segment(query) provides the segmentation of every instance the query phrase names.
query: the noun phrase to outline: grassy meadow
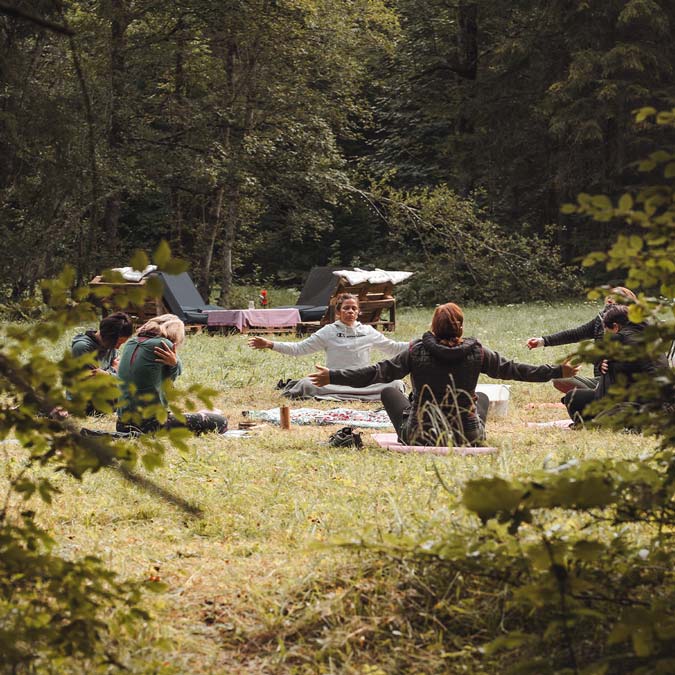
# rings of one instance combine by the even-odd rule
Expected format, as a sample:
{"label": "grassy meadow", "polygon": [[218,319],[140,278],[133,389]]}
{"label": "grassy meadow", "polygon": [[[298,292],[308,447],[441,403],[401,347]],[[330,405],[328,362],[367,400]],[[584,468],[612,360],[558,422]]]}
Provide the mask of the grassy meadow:
{"label": "grassy meadow", "polygon": [[[418,572],[371,553],[326,545],[342,539],[377,541],[393,533],[418,538],[448,529],[449,524],[471,527],[473,522],[454,502],[465,480],[490,474],[513,475],[576,458],[637,455],[653,445],[650,439],[595,430],[528,429],[526,422],[564,419],[565,410],[552,406],[560,397],[550,384],[512,383],[508,417],[488,419],[488,443],[500,448],[497,456],[443,457],[400,455],[379,449],[364,430],[364,449],[330,449],[325,441],[337,427],[293,426],[290,431],[264,425],[248,439],[226,439],[213,435],[192,439],[188,457],[168,448],[164,466],[152,473],[152,479],[202,508],[203,518],[192,517],[123,481],[108,469],[79,481],[62,475],[55,477],[61,493],[50,509],[31,499],[31,507],[41,511],[41,523],[57,536],[60,553],[70,556],[96,555],[124,578],[159,577],[167,589],[147,597],[146,604],[155,619],[121,647],[123,661],[133,673],[340,673],[380,675],[384,673],[493,673],[495,665],[482,661],[477,646],[488,637],[486,623],[498,621],[497,599],[486,596],[481,626],[468,616],[464,630],[459,619],[454,649],[421,633],[413,613],[425,610],[411,592],[425,581],[409,582]],[[245,335],[189,335],[181,353],[185,372],[177,384],[201,383],[219,391],[216,403],[236,429],[244,410],[275,407],[285,402],[273,387],[278,380],[309,374],[322,355],[297,359],[247,348]],[[566,354],[565,347],[527,351],[525,339],[586,322],[598,310],[595,304],[578,302],[466,308],[466,334],[480,338],[487,346],[514,359],[533,363],[554,362]],[[409,339],[422,334],[429,322],[432,309],[401,309],[395,339]],[[5,445],[8,470],[19,465],[18,445]],[[342,402],[291,402],[291,406],[336,407]],[[93,420],[88,426],[113,429],[113,417]]]}

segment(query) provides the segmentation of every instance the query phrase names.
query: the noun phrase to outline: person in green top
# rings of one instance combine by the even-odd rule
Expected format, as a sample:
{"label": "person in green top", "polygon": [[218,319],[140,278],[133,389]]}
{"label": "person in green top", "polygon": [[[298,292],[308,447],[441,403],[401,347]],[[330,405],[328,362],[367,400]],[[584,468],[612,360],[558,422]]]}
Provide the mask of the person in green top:
{"label": "person in green top", "polygon": [[96,357],[96,365],[90,364],[88,368],[92,369],[92,374],[104,372],[110,374],[116,374],[118,355],[118,350],[123,343],[127,341],[133,332],[133,326],[130,317],[122,312],[117,312],[102,318],[97,331],[90,330],[73,338],[71,345],[71,352],[76,358],[93,352]]}
{"label": "person in green top", "polygon": [[[133,331],[133,325],[129,316],[122,312],[116,312],[103,318],[99,324],[98,330],[89,330],[74,337],[71,344],[71,352],[73,356],[80,357],[89,354],[95,354],[95,363],[88,362],[86,366],[92,376],[101,374],[108,375],[117,375],[118,349],[129,339]],[[86,415],[92,415],[101,414],[90,401],[86,409]],[[67,416],[66,412],[56,408],[51,414],[58,419]]]}
{"label": "person in green top", "polygon": [[184,323],[174,314],[165,314],[150,320],[140,327],[136,335],[127,342],[120,359],[118,371],[121,392],[117,413],[117,432],[151,433],[163,428],[172,428],[184,426],[196,434],[211,431],[222,433],[227,430],[227,419],[221,415],[212,412],[184,413],[185,423],[181,422],[169,411],[166,422],[160,422],[152,408],[160,407],[168,410],[168,403],[164,389],[165,381],[174,380],[182,373],[182,365],[176,351],[185,340]]}

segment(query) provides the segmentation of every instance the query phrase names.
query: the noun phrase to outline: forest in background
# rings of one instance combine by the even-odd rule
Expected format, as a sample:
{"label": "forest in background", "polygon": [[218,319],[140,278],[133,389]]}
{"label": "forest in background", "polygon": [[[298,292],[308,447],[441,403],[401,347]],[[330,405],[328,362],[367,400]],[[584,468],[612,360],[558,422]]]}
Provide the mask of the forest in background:
{"label": "forest in background", "polygon": [[549,1],[419,0],[25,0],[0,13],[0,231],[7,251],[0,261],[0,289],[5,300],[17,301],[69,262],[83,282],[106,267],[122,264],[136,248],[151,250],[164,238],[188,262],[202,294],[226,303],[233,283],[299,283],[313,264],[397,266],[419,272],[407,292],[409,302],[433,303],[452,292],[456,300],[524,300],[571,291],[598,278],[579,279],[577,259],[627,229],[614,219],[593,223],[559,209],[582,191],[615,196],[641,183],[636,161],[667,144],[666,130],[647,118],[637,123],[631,113],[638,107],[672,108],[675,104],[675,4],[667,0]]}

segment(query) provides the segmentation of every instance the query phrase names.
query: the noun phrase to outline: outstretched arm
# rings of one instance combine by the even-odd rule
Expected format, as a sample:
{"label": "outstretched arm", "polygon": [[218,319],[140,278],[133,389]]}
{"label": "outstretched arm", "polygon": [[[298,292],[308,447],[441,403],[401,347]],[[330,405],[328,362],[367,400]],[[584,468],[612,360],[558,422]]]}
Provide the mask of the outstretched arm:
{"label": "outstretched arm", "polygon": [[548,381],[554,378],[573,377],[579,370],[581,366],[572,366],[567,361],[561,365],[555,366],[546,364],[538,365],[525,364],[506,359],[497,353],[484,347],[481,372],[498,379],[540,382]]}
{"label": "outstretched arm", "polygon": [[252,349],[270,349],[279,353],[291,356],[302,356],[324,350],[325,344],[320,330],[304,340],[296,343],[276,342],[260,337],[253,337],[249,339],[248,344]]}
{"label": "outstretched arm", "polygon": [[409,342],[396,341],[389,338],[382,334],[373,327],[369,337],[371,341],[371,346],[376,348],[388,357],[393,357],[402,351],[407,350],[409,346]]}
{"label": "outstretched arm", "polygon": [[312,382],[318,386],[324,386],[328,383],[352,386],[358,388],[365,387],[373,384],[390,382],[402,378],[410,372],[410,352],[406,350],[397,354],[393,359],[381,361],[376,364],[362,368],[356,369],[330,370],[317,366],[317,371],[309,375]]}
{"label": "outstretched arm", "polygon": [[551,335],[541,337],[543,341],[543,346],[556,346],[580,342],[583,340],[589,340],[595,338],[595,324],[598,319],[596,317],[590,321],[575,328],[564,330]]}

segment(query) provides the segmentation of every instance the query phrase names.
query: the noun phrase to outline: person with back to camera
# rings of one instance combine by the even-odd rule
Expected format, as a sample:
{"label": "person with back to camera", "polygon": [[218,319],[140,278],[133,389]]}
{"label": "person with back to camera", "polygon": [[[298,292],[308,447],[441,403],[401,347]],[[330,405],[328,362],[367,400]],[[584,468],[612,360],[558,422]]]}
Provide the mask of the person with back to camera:
{"label": "person with back to camera", "polygon": [[308,377],[319,387],[330,383],[360,386],[393,381],[410,373],[413,389],[410,401],[399,391],[390,387],[383,390],[382,401],[401,443],[414,445],[479,445],[485,439],[485,429],[489,400],[484,393],[475,391],[480,373],[499,379],[544,382],[556,377],[573,377],[580,367],[570,365],[566,362],[561,365],[528,365],[509,360],[483,346],[475,337],[463,338],[463,312],[455,303],[447,303],[436,308],[431,323],[431,330],[418,339],[411,342],[409,348],[392,358],[364,368],[343,370],[320,367]]}
{"label": "person with back to camera", "polygon": [[[603,316],[609,309],[617,303],[626,304],[636,301],[636,296],[630,289],[618,286],[611,289],[604,302],[604,306],[596,316],[588,322],[574,328],[561,331],[548,336],[530,337],[526,343],[529,350],[541,347],[565,345],[593,339],[596,344],[603,340],[604,333]],[[584,389],[593,390],[597,387],[601,374],[599,362],[594,365],[594,377],[590,378],[578,375],[572,378],[554,379],[552,384],[564,394],[574,389]]]}
{"label": "person with back to camera", "polygon": [[165,314],[150,320],[140,327],[136,335],[128,341],[120,360],[118,374],[121,381],[121,393],[118,409],[117,431],[124,433],[130,432],[151,433],[163,428],[187,427],[192,432],[198,434],[211,431],[222,433],[227,430],[227,420],[222,415],[210,412],[184,413],[185,423],[181,422],[169,411],[167,421],[162,423],[155,416],[143,416],[143,408],[159,405],[167,409],[168,403],[164,389],[165,381],[174,380],[182,373],[182,365],[177,353],[185,338],[184,323],[174,314]]}
{"label": "person with back to camera", "polygon": [[[625,380],[626,385],[630,385],[638,374],[643,373],[654,375],[659,369],[667,367],[666,355],[664,354],[655,361],[646,359],[627,361],[622,361],[602,359],[599,365],[600,373],[599,381],[595,389],[575,388],[566,393],[563,400],[571,419],[577,423],[590,420],[593,416],[586,412],[586,408],[593,402],[601,399],[607,395],[609,388],[620,380]],[[628,314],[628,306],[614,304],[603,314],[603,323],[604,329],[611,339],[631,347],[639,345],[642,341],[645,324],[636,324],[629,321]]]}
{"label": "person with back to camera", "polygon": [[[371,326],[358,323],[359,307],[359,300],[354,294],[344,293],[337,298],[336,310],[338,318],[335,322],[322,327],[306,339],[296,343],[276,342],[260,337],[252,337],[247,344],[254,349],[269,349],[282,354],[292,356],[302,356],[325,350],[327,367],[335,369],[359,368],[370,364],[370,350],[375,347],[387,356],[393,356],[408,347],[408,342],[398,342],[388,338]],[[379,400],[383,385],[375,384],[358,389],[353,387],[330,385],[323,387],[317,387],[306,377],[284,387],[283,395],[292,398],[330,397],[335,399],[356,400]],[[403,392],[403,382],[398,382],[393,385]]]}

